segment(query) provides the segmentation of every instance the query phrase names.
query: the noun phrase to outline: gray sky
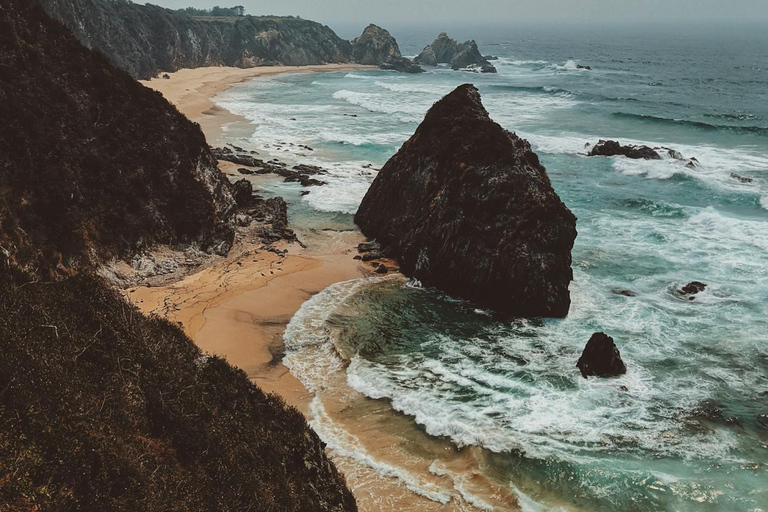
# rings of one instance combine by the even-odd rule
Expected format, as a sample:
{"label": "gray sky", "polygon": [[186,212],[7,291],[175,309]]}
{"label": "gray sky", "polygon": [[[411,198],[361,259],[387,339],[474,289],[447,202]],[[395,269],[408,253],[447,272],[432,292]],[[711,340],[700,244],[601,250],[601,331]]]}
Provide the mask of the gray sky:
{"label": "gray sky", "polygon": [[[532,21],[621,22],[635,22],[640,21],[659,22],[684,21],[691,24],[700,21],[768,21],[768,0],[331,0],[153,0],[149,3],[172,8],[244,5],[249,14],[295,15],[329,24],[338,23],[381,23],[425,22],[429,24],[466,21],[504,23]],[[134,0],[141,4],[147,0]]]}

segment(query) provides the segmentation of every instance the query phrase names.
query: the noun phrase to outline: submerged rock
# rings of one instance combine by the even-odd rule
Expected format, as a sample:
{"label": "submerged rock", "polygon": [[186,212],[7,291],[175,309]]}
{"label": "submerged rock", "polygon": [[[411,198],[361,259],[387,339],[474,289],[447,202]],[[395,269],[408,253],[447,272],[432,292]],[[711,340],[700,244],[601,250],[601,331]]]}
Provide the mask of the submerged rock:
{"label": "submerged rock", "polygon": [[416,73],[425,72],[422,68],[410,60],[402,56],[398,45],[394,37],[386,30],[376,25],[372,24],[365,28],[361,36],[352,41],[352,60],[357,63],[367,65],[375,65],[388,70],[393,70],[410,73]]}
{"label": "submerged rock", "polygon": [[597,376],[601,377],[614,376],[625,374],[627,369],[625,364],[621,358],[620,353],[614,342],[613,338],[601,332],[593,334],[587,343],[579,359],[576,364],[584,378],[591,376]]}
{"label": "submerged rock", "polygon": [[485,73],[497,73],[496,68],[490,63],[488,59],[481,54],[474,40],[470,40],[463,43],[459,43],[444,32],[443,31],[433,43],[425,48],[413,61],[417,64],[421,64],[431,66],[436,66],[439,64],[450,64],[453,70],[464,69],[468,69],[478,71]]}
{"label": "submerged rock", "polygon": [[565,317],[570,304],[568,287],[572,278],[571,251],[576,235],[575,218],[553,190],[544,168],[528,142],[505,130],[491,119],[482,104],[479,92],[470,83],[459,87],[434,105],[414,134],[379,172],[354,218],[365,235],[379,242],[384,256],[397,258],[403,273],[455,296],[469,299],[480,305],[518,316]]}
{"label": "submerged rock", "polygon": [[680,294],[687,295],[694,295],[698,293],[702,292],[707,288],[707,284],[697,281],[693,281],[682,287],[679,291]]}
{"label": "submerged rock", "polygon": [[743,183],[751,183],[753,182],[753,178],[740,175],[736,173],[732,173],[731,172],[730,177],[735,179]]}

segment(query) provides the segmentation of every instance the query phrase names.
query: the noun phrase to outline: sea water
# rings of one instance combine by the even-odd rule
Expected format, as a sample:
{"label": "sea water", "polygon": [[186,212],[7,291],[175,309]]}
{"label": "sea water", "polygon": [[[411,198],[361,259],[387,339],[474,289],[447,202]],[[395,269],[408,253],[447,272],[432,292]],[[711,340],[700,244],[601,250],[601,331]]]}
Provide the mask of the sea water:
{"label": "sea water", "polygon": [[[536,510],[553,506],[601,511],[768,511],[768,37],[761,30],[714,27],[660,27],[646,28],[490,28],[456,36],[476,37],[483,53],[495,55],[498,74],[478,74],[437,67],[418,75],[371,71],[282,75],[238,85],[216,99],[222,106],[249,119],[253,134],[232,142],[326,167],[328,184],[299,197],[297,184],[276,184],[273,191],[289,198],[294,225],[308,229],[352,229],[352,217],[377,171],[411,134],[434,102],[461,83],[475,83],[493,120],[531,142],[560,197],[578,218],[573,260],[572,306],[566,319],[509,319],[399,278],[373,279],[337,284],[307,302],[287,330],[288,365],[307,386],[320,386],[330,371],[343,373],[342,384],[374,400],[384,400],[429,436],[484,450],[487,477],[517,493],[520,507]],[[601,330],[614,337],[629,370],[624,377],[584,380],[574,365],[591,334]],[[627,143],[669,147],[701,163],[692,169],[674,158],[651,161],[585,156],[587,145],[608,138]],[[397,32],[404,54],[414,55],[440,31],[410,28]],[[694,279],[708,284],[692,301],[677,291]],[[294,150],[301,143],[313,150]],[[746,183],[731,174],[753,179]]]}

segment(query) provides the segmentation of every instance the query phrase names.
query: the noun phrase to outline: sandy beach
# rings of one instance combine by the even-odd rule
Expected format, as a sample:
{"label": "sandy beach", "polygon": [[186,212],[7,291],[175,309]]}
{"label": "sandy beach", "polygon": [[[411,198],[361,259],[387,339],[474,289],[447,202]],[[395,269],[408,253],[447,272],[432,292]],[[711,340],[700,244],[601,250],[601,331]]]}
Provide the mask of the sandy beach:
{"label": "sandy beach", "polygon": [[212,100],[217,94],[226,90],[234,84],[261,77],[266,77],[283,73],[295,73],[326,72],[367,69],[377,69],[376,67],[353,64],[327,64],[307,66],[268,66],[244,69],[225,67],[209,67],[189,69],[183,69],[173,73],[163,74],[151,80],[140,81],[143,85],[158,91],[190,119],[199,123],[210,144],[218,144],[223,125],[242,119],[242,118],[216,105]]}
{"label": "sandy beach", "polygon": [[[322,238],[304,248],[297,244],[282,244],[289,252],[283,255],[265,251],[261,243],[239,234],[230,254],[197,272],[162,286],[141,286],[126,290],[126,295],[144,312],[157,314],[179,323],[200,348],[209,353],[221,356],[245,371],[251,380],[266,391],[276,393],[311,418],[314,397],[282,363],[284,352],[283,334],[288,323],[303,303],[332,284],[374,274],[371,266],[354,259],[357,244],[365,239],[358,231],[323,233]],[[473,494],[485,496],[487,502],[515,506],[516,498],[478,475],[476,468],[482,464],[483,453],[472,449],[457,450],[447,442],[430,438],[409,419],[396,414],[387,402],[371,400],[347,388],[340,373],[334,388],[342,391],[323,396],[324,414],[347,432],[352,432],[359,451],[354,455],[329,447],[329,454],[346,477],[362,511],[460,511],[478,510],[455,492],[459,485],[472,489]],[[159,91],[183,113],[200,124],[210,142],[216,145],[225,125],[241,119],[214,104],[212,98],[235,83],[284,72],[315,72],[367,68],[363,66],[329,65],[304,67],[272,67],[251,69],[209,68],[185,70],[142,83]],[[222,172],[236,176],[235,166],[221,161]],[[470,474],[475,481],[457,482],[456,474]],[[325,428],[324,420],[315,414],[315,428]]]}

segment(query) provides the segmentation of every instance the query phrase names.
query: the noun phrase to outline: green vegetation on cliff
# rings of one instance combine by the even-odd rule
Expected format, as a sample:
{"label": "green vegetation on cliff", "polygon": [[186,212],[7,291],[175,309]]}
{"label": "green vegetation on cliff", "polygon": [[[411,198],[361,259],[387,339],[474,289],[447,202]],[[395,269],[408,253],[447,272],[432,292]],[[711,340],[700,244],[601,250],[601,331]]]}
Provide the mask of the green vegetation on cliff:
{"label": "green vegetation on cliff", "polygon": [[115,1],[99,0],[36,0],[42,4],[51,16],[65,23],[86,46],[103,52],[112,63],[139,79],[150,79],[160,72],[205,66],[229,66],[245,68],[271,64],[279,64],[288,66],[350,62],[351,44],[339,37],[328,27],[312,21],[291,17],[262,17],[246,16],[234,18],[204,19],[152,5],[138,5],[126,0]]}
{"label": "green vegetation on cliff", "polygon": [[99,279],[81,276],[54,283],[30,283],[18,272],[0,271],[0,511],[247,511],[355,511],[355,502],[332,463],[325,457],[324,446],[300,414],[273,395],[265,395],[241,372],[220,359],[203,355],[178,327],[158,318],[146,318]]}

